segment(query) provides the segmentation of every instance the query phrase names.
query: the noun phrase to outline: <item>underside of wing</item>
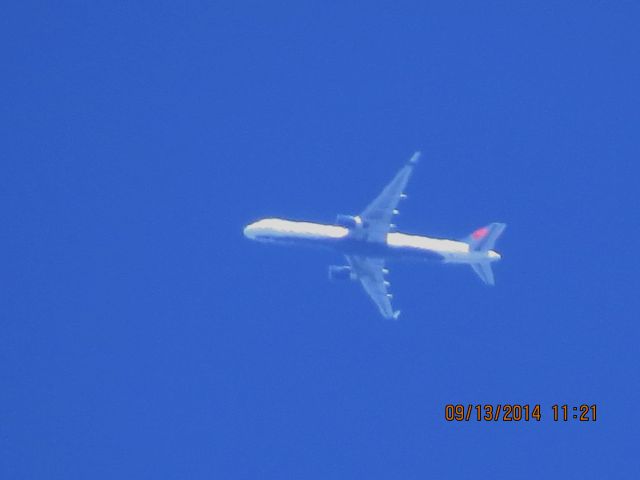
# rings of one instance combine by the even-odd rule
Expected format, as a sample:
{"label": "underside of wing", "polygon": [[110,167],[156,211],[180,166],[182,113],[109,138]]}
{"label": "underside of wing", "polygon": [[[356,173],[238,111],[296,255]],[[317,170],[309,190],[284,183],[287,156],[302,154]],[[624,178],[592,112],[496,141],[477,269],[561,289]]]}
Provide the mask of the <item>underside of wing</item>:
{"label": "underside of wing", "polygon": [[384,276],[386,272],[384,265],[384,260],[375,258],[356,256],[347,256],[347,260],[351,266],[353,272],[362,285],[365,291],[369,296],[378,308],[383,317],[389,319],[397,319],[400,313],[399,311],[394,311],[391,304],[391,294],[389,294],[387,288],[389,285]]}
{"label": "underside of wing", "polygon": [[375,242],[385,242],[387,234],[392,226],[392,219],[397,210],[398,203],[404,196],[404,191],[415,166],[420,156],[420,152],[416,152],[402,169],[398,172],[394,178],[384,189],[373,202],[372,201],[360,215],[365,227],[361,235],[364,240]]}

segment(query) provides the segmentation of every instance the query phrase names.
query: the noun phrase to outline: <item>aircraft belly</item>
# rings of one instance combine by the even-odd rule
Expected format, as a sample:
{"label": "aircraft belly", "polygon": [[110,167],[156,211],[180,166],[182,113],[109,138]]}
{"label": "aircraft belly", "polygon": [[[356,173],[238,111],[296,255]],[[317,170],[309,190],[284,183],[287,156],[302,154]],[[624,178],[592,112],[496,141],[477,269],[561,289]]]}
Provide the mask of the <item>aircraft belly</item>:
{"label": "aircraft belly", "polygon": [[360,241],[345,239],[334,244],[339,250],[346,254],[353,255],[358,255],[376,258],[403,259],[438,260],[442,260],[443,256],[436,251],[426,249],[407,246],[394,246],[383,243]]}
{"label": "aircraft belly", "polygon": [[443,256],[439,253],[437,251],[426,249],[411,247],[387,246],[388,256],[390,258],[405,259],[428,260],[442,260]]}
{"label": "aircraft belly", "polygon": [[348,255],[357,255],[369,257],[378,258],[417,260],[443,260],[445,256],[446,252],[440,253],[436,250],[432,250],[427,248],[409,245],[403,245],[364,241],[347,238],[335,238],[320,236],[293,235],[264,238],[260,240],[267,242],[271,242],[284,245],[293,245],[315,247],[325,247],[334,249]]}

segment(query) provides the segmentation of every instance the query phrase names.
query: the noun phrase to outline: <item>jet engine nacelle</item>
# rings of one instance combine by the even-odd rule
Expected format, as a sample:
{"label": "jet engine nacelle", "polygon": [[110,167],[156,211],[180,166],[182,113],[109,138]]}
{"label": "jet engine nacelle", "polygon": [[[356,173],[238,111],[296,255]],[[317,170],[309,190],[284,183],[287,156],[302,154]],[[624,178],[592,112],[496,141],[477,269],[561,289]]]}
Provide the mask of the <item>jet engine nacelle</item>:
{"label": "jet engine nacelle", "polygon": [[340,226],[350,229],[360,228],[364,225],[362,219],[358,216],[345,215],[339,214],[336,219],[336,224]]}
{"label": "jet engine nacelle", "polygon": [[355,274],[352,271],[351,267],[347,266],[340,266],[330,265],[328,271],[329,279],[333,281],[338,280],[355,280],[356,278]]}

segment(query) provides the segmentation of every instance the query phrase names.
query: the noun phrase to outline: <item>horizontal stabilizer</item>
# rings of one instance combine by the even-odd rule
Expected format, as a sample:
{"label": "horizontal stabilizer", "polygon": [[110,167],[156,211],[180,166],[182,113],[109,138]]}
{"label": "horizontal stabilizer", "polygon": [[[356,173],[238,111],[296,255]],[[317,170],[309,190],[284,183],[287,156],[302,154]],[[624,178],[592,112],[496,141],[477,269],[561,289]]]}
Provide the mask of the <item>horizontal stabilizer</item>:
{"label": "horizontal stabilizer", "polygon": [[490,262],[484,262],[480,263],[474,263],[470,264],[470,265],[474,271],[480,278],[485,284],[493,286],[495,284],[493,272],[491,266]]}

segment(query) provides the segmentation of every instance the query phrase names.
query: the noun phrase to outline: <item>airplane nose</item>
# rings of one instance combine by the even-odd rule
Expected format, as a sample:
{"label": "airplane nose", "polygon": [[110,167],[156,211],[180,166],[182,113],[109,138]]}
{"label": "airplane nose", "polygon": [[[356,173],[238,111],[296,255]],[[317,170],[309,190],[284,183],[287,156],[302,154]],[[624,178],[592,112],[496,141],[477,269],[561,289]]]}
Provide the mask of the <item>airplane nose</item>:
{"label": "airplane nose", "polygon": [[253,224],[250,224],[246,226],[243,231],[245,237],[251,239],[255,239],[255,229],[253,226]]}

